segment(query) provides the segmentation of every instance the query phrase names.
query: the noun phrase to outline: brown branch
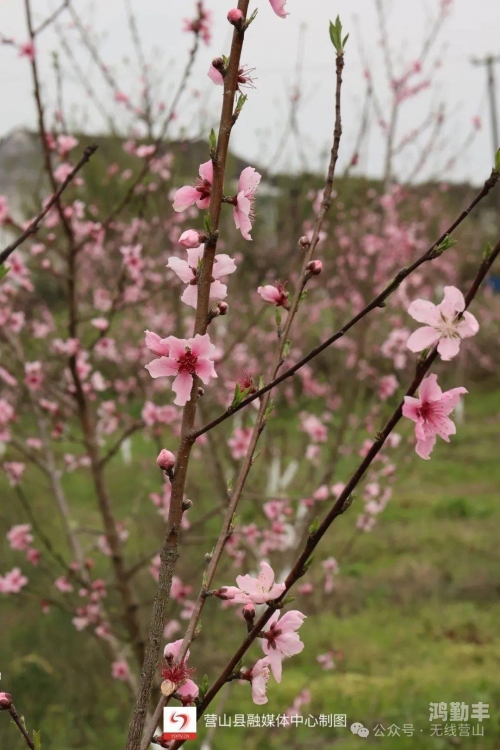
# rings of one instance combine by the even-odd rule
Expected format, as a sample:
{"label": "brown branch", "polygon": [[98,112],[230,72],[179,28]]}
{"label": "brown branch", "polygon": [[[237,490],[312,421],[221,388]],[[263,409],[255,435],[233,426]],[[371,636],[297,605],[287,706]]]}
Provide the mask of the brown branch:
{"label": "brown branch", "polygon": [[79,161],[68,175],[57,191],[54,193],[44,208],[20,236],[0,253],[0,265],[5,262],[14,251],[18,247],[27,239],[39,231],[42,221],[51,209],[59,202],[59,198],[73,180],[82,167],[88,162],[97,149],[97,145],[91,145],[86,147],[84,152]]}
{"label": "brown branch", "polygon": [[[191,397],[184,407],[179,445],[166,533],[160,557],[161,561],[157,592],[154,603],[145,658],[141,673],[141,679],[136,702],[130,724],[126,748],[130,750],[139,750],[150,745],[147,736],[141,744],[146,715],[159,656],[161,636],[163,631],[173,572],[179,556],[178,542],[183,512],[183,499],[191,450],[194,443],[190,436],[195,421],[199,379],[194,376]],[[239,67],[246,28],[242,25],[234,29],[227,71],[224,81],[223,98],[216,150],[212,156],[213,172],[210,205],[210,235],[206,243],[198,283],[198,297],[194,330],[194,335],[206,333],[209,323],[210,287],[218,237],[218,231],[224,188],[225,171],[231,133],[234,122],[234,102],[238,84]],[[239,0],[238,7],[245,19],[250,0]]]}
{"label": "brown branch", "polygon": [[384,306],[385,301],[413,271],[425,262],[433,260],[436,256],[435,251],[439,246],[468,216],[471,212],[489,193],[495,186],[500,178],[500,174],[494,169],[481,190],[471,203],[439,238],[430,247],[427,251],[409,266],[401,269],[387,286],[370,302],[358,313],[327,339],[311,351],[291,367],[251,395],[242,400],[238,406],[230,408],[223,413],[192,433],[191,437],[195,440],[199,437],[223,422],[255,400],[259,398],[293,375],[306,364],[325,350],[342,337],[356,324],[373,310]]}

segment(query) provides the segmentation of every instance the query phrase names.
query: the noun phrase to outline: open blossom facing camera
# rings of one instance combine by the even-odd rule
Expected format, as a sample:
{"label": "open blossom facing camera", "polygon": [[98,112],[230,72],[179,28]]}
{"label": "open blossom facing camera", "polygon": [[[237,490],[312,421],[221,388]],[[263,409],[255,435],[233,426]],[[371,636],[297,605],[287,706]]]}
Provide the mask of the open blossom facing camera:
{"label": "open blossom facing camera", "polygon": [[236,227],[240,230],[244,239],[251,240],[250,232],[252,228],[252,223],[255,216],[254,207],[256,192],[262,176],[252,167],[247,167],[241,173],[238,185],[238,193],[236,197],[236,203],[233,210],[233,215]]}
{"label": "open blossom facing camera", "polygon": [[262,561],[260,565],[261,571],[257,577],[253,577],[248,574],[236,577],[237,587],[232,586],[220,588],[219,592],[222,598],[231,600],[237,603],[248,604],[246,603],[261,604],[273,600],[280,596],[286,588],[284,583],[279,584],[275,583],[275,577],[274,572],[270,565]]}
{"label": "open blossom facing camera", "polygon": [[414,352],[420,352],[437,343],[437,348],[442,360],[449,361],[458,354],[462,339],[474,336],[479,331],[479,325],[475,317],[465,309],[465,300],[461,291],[455,287],[447,286],[444,290],[444,299],[437,307],[432,302],[420,299],[413,301],[407,312],[417,321],[426,325],[418,329],[408,338],[407,347]]}
{"label": "open blossom facing camera", "polygon": [[176,394],[175,405],[184,406],[190,398],[194,375],[198,376],[204,383],[208,383],[212,377],[217,377],[212,358],[216,348],[211,342],[208,334],[202,335],[197,334],[194,338],[187,339],[179,339],[173,336],[162,339],[155,334],[147,331],[146,338],[147,348],[151,348],[147,341],[153,341],[159,358],[145,366],[153,378],[169,376],[176,376],[172,388]]}
{"label": "open blossom facing camera", "polygon": [[290,13],[284,9],[287,1],[288,0],[270,0],[271,6],[274,11],[279,17],[284,19]]}
{"label": "open blossom facing camera", "polygon": [[200,165],[199,170],[199,177],[194,186],[185,186],[177,190],[174,196],[173,208],[177,212],[182,212],[194,204],[200,209],[206,209],[210,204],[210,200],[213,177],[213,162],[210,160]]}
{"label": "open blossom facing camera", "polygon": [[449,416],[458,403],[461,395],[468,392],[464,387],[455,388],[443,393],[437,382],[437,375],[431,374],[423,380],[420,386],[418,398],[406,396],[404,400],[403,415],[415,422],[415,435],[417,439],[416,452],[422,458],[429,459],[438,434],[445,442],[450,442],[449,436],[456,433],[455,425]]}
{"label": "open blossom facing camera", "polygon": [[264,652],[268,658],[270,667],[274,677],[278,683],[281,681],[282,671],[282,659],[298,654],[303,650],[304,645],[296,631],[300,628],[306,618],[306,616],[297,610],[291,610],[280,617],[280,612],[276,611],[268,621],[269,629],[264,632],[264,639],[262,645]]}
{"label": "open blossom facing camera", "polygon": [[[201,267],[204,250],[204,245],[198,246],[200,247],[187,249],[188,260],[186,261],[176,257],[170,257],[168,261],[167,265],[183,282],[188,284],[181,298],[184,303],[196,309],[198,297],[198,288],[197,283],[198,273]],[[229,256],[225,254],[220,254],[215,256],[215,261],[213,266],[212,275],[213,280],[210,287],[210,302],[216,300],[223,300],[227,295],[227,287],[220,282],[220,278],[233,273],[236,269],[236,265],[233,259]]]}

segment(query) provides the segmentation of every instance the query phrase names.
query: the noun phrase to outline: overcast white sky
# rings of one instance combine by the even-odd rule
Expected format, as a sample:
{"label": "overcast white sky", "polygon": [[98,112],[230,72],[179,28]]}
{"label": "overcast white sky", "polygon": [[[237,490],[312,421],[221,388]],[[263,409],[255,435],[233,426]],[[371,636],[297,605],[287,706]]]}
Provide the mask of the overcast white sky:
{"label": "overcast white sky", "polygon": [[[334,57],[328,35],[328,22],[339,14],[351,36],[347,46],[344,94],[344,160],[351,156],[359,124],[364,95],[363,67],[357,41],[360,30],[377,91],[388,114],[387,85],[380,48],[380,37],[374,0],[288,0],[289,17],[284,21],[272,13],[268,0],[252,0],[251,7],[259,7],[259,15],[246,40],[242,62],[256,68],[256,89],[250,92],[249,100],[234,132],[233,148],[250,162],[265,163],[272,154],[281,133],[294,72],[301,27],[304,41],[303,89],[304,101],[299,119],[304,149],[311,164],[318,166],[321,153],[330,143],[333,115]],[[447,112],[446,126],[436,154],[430,160],[426,175],[439,171],[440,177],[481,181],[493,164],[485,69],[471,66],[470,57],[500,53],[500,0],[456,0],[428,63],[427,71],[438,57],[443,61],[430,92],[425,92],[406,104],[401,116],[399,134],[403,137],[443,101]],[[183,17],[193,15],[194,0],[132,0],[147,58],[161,74],[166,100],[185,61],[190,40],[181,30]],[[74,0],[75,7],[99,34],[101,54],[115,74],[123,91],[137,92],[138,70],[127,24],[124,0]],[[221,92],[205,76],[212,57],[229,50],[230,29],[226,19],[227,11],[236,4],[235,0],[206,0],[215,15],[213,42],[208,48],[203,45],[190,87],[200,92],[200,98],[186,107],[178,124],[205,133],[217,116]],[[0,137],[20,126],[35,126],[29,65],[14,49],[3,45],[0,50],[2,60],[0,82]],[[439,6],[439,0],[386,0],[396,70],[401,72],[408,63],[417,58],[430,23]],[[63,52],[60,60],[65,71],[64,100],[75,124],[90,131],[104,130],[103,119],[90,107],[80,85],[73,78]],[[0,32],[21,42],[27,38],[22,0],[0,0]],[[374,175],[382,172],[384,148],[377,125],[372,115],[369,136],[361,154],[360,169]],[[75,55],[81,62],[89,82],[115,114],[123,119],[120,109],[110,103],[112,98],[98,70],[89,63],[73,31],[67,31]],[[58,47],[57,37],[50,30],[41,36],[37,49],[42,64],[47,97],[53,100],[54,77],[50,67],[51,52]],[[470,147],[462,154],[451,172],[443,173],[443,166],[468,138],[473,117],[479,115],[484,125]],[[59,5],[59,0],[32,0],[38,21]],[[411,148],[400,162],[401,176],[406,176],[418,154]],[[290,148],[280,166],[297,166],[296,156]],[[194,115],[202,103],[207,120]]]}

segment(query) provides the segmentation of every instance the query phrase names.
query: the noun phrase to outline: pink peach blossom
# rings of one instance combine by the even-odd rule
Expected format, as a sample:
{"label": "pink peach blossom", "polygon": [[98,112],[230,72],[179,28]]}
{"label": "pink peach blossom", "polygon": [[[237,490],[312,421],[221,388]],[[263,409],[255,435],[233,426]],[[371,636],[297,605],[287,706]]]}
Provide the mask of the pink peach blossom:
{"label": "pink peach blossom", "polygon": [[120,660],[112,663],[112,674],[113,678],[124,682],[128,679],[130,672],[128,664],[125,660]]}
{"label": "pink peach blossom", "polygon": [[418,398],[405,396],[403,408],[403,415],[415,422],[415,435],[417,439],[416,452],[421,458],[428,459],[436,441],[436,434],[449,443],[449,436],[456,433],[455,425],[448,415],[452,412],[458,403],[461,395],[468,392],[464,387],[455,388],[443,393],[437,382],[437,374],[431,374],[424,379],[420,385]]}
{"label": "pink peach blossom", "polygon": [[479,325],[475,317],[465,309],[465,300],[460,290],[455,287],[447,286],[444,290],[444,299],[437,307],[432,302],[420,299],[413,301],[407,312],[416,320],[427,325],[416,330],[408,339],[407,346],[412,352],[419,352],[432,346],[437,343],[437,348],[442,360],[449,361],[458,354],[461,340],[475,335],[479,329]]}
{"label": "pink peach blossom", "polygon": [[185,230],[180,236],[178,241],[180,245],[186,248],[198,248],[202,242],[202,238],[200,234],[197,230]]}
{"label": "pink peach blossom", "polygon": [[210,79],[214,84],[223,86],[224,82],[224,78],[220,70],[219,70],[211,63],[207,74]]}
{"label": "pink peach blossom", "polygon": [[162,356],[145,366],[152,378],[171,376],[176,376],[172,388],[176,396],[174,403],[180,406],[184,406],[190,398],[192,388],[195,376],[199,377],[203,383],[208,383],[212,377],[217,378],[212,358],[216,348],[211,342],[208,334],[201,335],[197,334],[194,338],[187,339],[181,339],[171,336],[163,340],[170,353],[166,356]]}
{"label": "pink peach blossom", "polygon": [[62,593],[69,593],[73,591],[73,585],[69,583],[69,582],[66,576],[61,576],[55,581],[55,585],[58,590]]}
{"label": "pink peach blossom", "polygon": [[280,617],[280,612],[276,611],[268,621],[269,629],[264,631],[264,639],[262,643],[263,650],[269,660],[269,665],[276,681],[280,683],[282,675],[282,659],[298,654],[303,650],[304,645],[296,631],[300,628],[306,616],[297,610],[291,610]]}
{"label": "pink peach blossom", "polygon": [[33,62],[35,58],[35,48],[34,44],[30,41],[19,45],[19,57],[26,57],[29,61]]}
{"label": "pink peach blossom", "polygon": [[188,678],[181,686],[176,688],[176,693],[181,697],[183,705],[193,705],[195,700],[199,694],[199,689],[195,682]]}
{"label": "pink peach blossom", "polygon": [[175,458],[174,454],[170,451],[166,449],[162,449],[159,454],[156,461],[159,468],[165,471],[170,470],[175,464]]}
{"label": "pink peach blossom", "polygon": [[285,11],[285,7],[287,0],[270,0],[271,7],[274,11],[279,17],[284,19],[290,13],[287,11]]}
{"label": "pink peach blossom", "polygon": [[209,45],[211,40],[211,29],[213,13],[204,7],[203,0],[198,0],[197,5],[197,17],[191,20],[189,19],[183,19],[183,31],[193,33],[200,36],[203,41],[206,45]]}
{"label": "pink peach blossom", "polygon": [[250,671],[250,678],[252,689],[252,696],[253,702],[257,705],[263,705],[267,703],[268,699],[266,694],[267,690],[267,686],[270,678],[269,658],[265,657],[257,661]]}
{"label": "pink peach blossom", "polygon": [[174,196],[174,200],[173,207],[176,212],[180,212],[184,211],[195,203],[199,209],[206,209],[210,204],[210,198],[213,179],[213,162],[210,160],[200,165],[199,170],[199,178],[194,186],[185,186],[177,190]]}
{"label": "pink peach blossom", "polygon": [[10,486],[15,486],[20,483],[24,473],[26,467],[24,463],[20,462],[4,462],[3,467],[9,480]]}
{"label": "pink peach blossom", "polygon": [[[187,248],[188,261],[175,257],[170,257],[168,261],[167,265],[183,282],[188,284],[181,298],[184,303],[196,309],[198,297],[197,275],[200,269],[205,247],[202,245],[196,248]],[[229,256],[225,254],[220,254],[215,256],[215,261],[213,266],[212,275],[213,280],[210,287],[210,301],[217,300],[223,300],[227,295],[227,289],[226,285],[222,284],[219,279],[232,273],[236,270],[236,265],[233,259]]]}
{"label": "pink peach blossom", "polygon": [[262,561],[260,565],[261,571],[257,577],[253,577],[249,574],[236,577],[237,586],[223,587],[220,592],[224,599],[229,599],[236,603],[248,604],[246,603],[261,604],[276,599],[282,594],[285,589],[285,583],[279,584],[275,583],[275,575],[273,570],[269,564]]}
{"label": "pink peach blossom", "polygon": [[261,179],[261,175],[252,167],[247,167],[242,172],[239,179],[238,188],[238,192],[236,198],[236,204],[233,209],[233,217],[235,222],[236,228],[240,229],[242,236],[247,240],[251,240],[250,232],[252,228],[252,222],[254,218],[254,207],[256,191]]}
{"label": "pink peach blossom", "polygon": [[[167,644],[164,648],[164,658],[168,661],[177,661],[183,641],[182,638]],[[183,661],[188,661],[190,654],[189,648],[184,657]]]}
{"label": "pink peach blossom", "polygon": [[27,550],[31,545],[33,541],[33,537],[31,533],[31,524],[20,524],[12,527],[7,534],[7,538],[11,549],[21,551]]}
{"label": "pink peach blossom", "polygon": [[262,287],[258,287],[257,291],[264,301],[277,306],[288,307],[288,293],[285,289],[284,285],[280,282],[277,282],[276,286],[270,285],[266,285]]}
{"label": "pink peach blossom", "polygon": [[0,576],[0,593],[11,594],[19,593],[23,587],[28,584],[28,578],[22,574],[20,568],[16,567],[2,576]]}

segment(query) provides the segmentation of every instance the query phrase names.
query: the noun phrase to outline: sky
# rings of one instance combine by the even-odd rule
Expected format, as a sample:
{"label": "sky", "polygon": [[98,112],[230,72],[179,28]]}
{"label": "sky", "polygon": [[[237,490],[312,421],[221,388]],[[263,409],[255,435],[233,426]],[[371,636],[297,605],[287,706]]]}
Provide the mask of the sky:
{"label": "sky", "polygon": [[[260,10],[246,37],[242,61],[255,70],[255,89],[248,90],[248,101],[233,133],[232,148],[249,162],[281,170],[294,170],[306,163],[309,169],[323,169],[332,138],[335,57],[328,33],[328,23],[339,14],[350,37],[346,46],[343,92],[343,139],[341,147],[341,167],[351,159],[359,130],[366,91],[365,71],[368,66],[383,119],[389,119],[391,97],[383,56],[375,0],[287,0],[290,15],[284,20],[273,14],[268,0],[252,0],[250,7]],[[453,0],[447,17],[420,73],[414,75],[413,84],[431,79],[430,87],[405,102],[399,113],[396,144],[444,106],[444,124],[437,140],[431,139],[431,124],[419,140],[400,152],[395,165],[401,180],[410,177],[423,153],[429,154],[418,177],[481,183],[492,167],[493,153],[485,68],[472,65],[471,58],[500,53],[500,0]],[[193,15],[195,0],[131,0],[142,44],[160,100],[168,102],[186,62],[191,38],[182,31],[182,19]],[[211,46],[202,46],[171,136],[183,131],[205,137],[218,118],[221,91],[206,76],[212,58],[229,51],[231,29],[225,17],[237,0],[206,0],[215,17]],[[89,27],[101,55],[123,91],[138,98],[139,68],[127,21],[126,0],[72,0],[75,8]],[[103,117],[90,102],[52,28],[41,33],[37,45],[46,102],[55,101],[55,77],[51,63],[53,51],[59,51],[64,108],[71,126],[91,132],[102,132],[107,128]],[[402,74],[418,59],[440,5],[439,0],[384,0],[395,77]],[[12,46],[0,45],[2,75],[0,79],[0,138],[19,127],[35,127],[36,119],[29,65]],[[129,120],[123,106],[117,105],[97,66],[91,62],[67,15],[60,14],[60,25],[87,83],[124,131]],[[377,177],[384,172],[385,140],[372,109],[355,171]],[[0,0],[0,33],[21,43],[27,36],[22,0]],[[297,79],[297,59],[301,60],[301,99],[298,114],[298,141],[289,140],[277,159],[277,146],[286,130],[290,96]],[[31,0],[38,23],[59,5],[59,0]],[[471,122],[479,116],[482,126],[476,133]],[[498,88],[500,84],[500,63],[497,67]]]}

